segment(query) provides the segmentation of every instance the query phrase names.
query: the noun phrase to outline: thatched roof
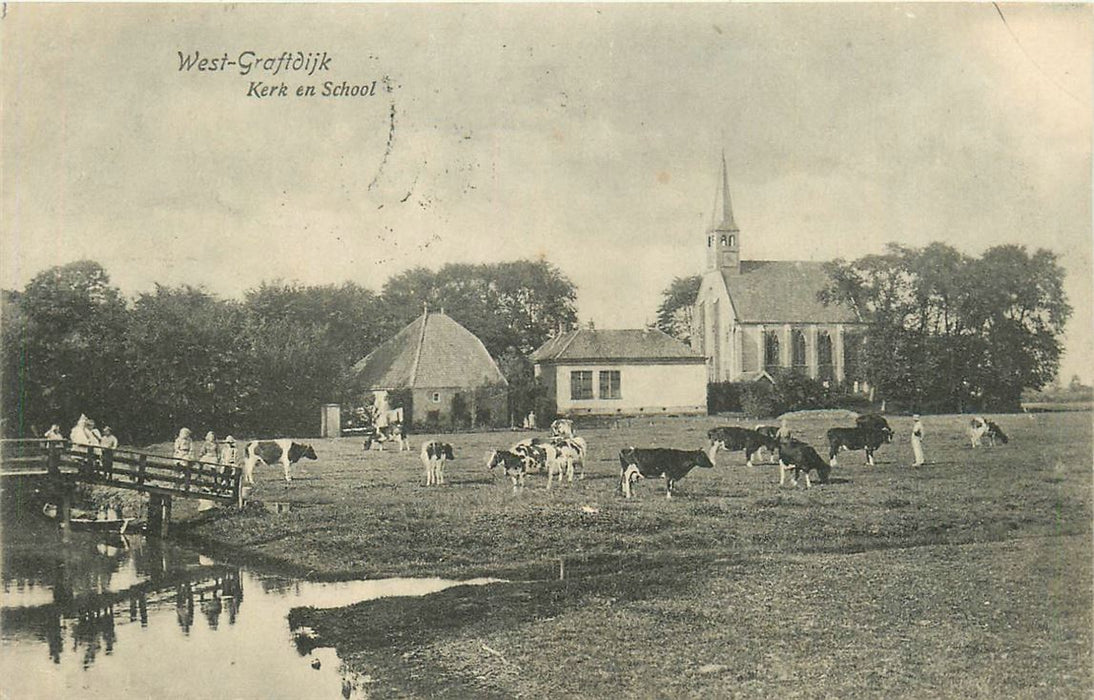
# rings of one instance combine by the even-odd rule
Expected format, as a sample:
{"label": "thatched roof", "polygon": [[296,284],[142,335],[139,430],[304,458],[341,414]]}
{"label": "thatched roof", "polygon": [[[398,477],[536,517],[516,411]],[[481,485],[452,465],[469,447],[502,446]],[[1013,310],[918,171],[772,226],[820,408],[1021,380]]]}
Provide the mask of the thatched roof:
{"label": "thatched roof", "polygon": [[442,312],[425,312],[402,330],[353,366],[353,372],[360,386],[371,389],[424,388],[462,388],[469,389],[487,385],[507,384],[506,380],[483,344],[476,336]]}

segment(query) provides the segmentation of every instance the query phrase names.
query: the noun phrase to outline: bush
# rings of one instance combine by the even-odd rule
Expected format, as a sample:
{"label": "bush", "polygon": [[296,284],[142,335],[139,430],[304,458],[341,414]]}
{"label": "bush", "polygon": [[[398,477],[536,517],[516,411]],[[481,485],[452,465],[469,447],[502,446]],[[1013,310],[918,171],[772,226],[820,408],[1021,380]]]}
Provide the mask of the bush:
{"label": "bush", "polygon": [[742,393],[746,386],[742,383],[724,382],[712,382],[707,384],[707,410],[710,415],[725,412],[737,412],[742,410],[741,401]]}
{"label": "bush", "polygon": [[758,381],[741,385],[743,388],[740,402],[741,410],[749,416],[759,418],[775,416],[783,412],[777,396],[775,387],[765,381]]}

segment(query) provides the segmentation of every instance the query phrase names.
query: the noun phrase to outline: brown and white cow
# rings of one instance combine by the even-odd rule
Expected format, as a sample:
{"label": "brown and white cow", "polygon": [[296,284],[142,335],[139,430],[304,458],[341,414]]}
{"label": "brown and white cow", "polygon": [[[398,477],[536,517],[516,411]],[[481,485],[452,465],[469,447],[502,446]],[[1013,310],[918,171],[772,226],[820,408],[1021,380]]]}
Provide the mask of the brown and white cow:
{"label": "brown and white cow", "polygon": [[275,461],[281,464],[286,482],[291,482],[290,466],[302,458],[316,460],[317,456],[313,448],[309,444],[296,442],[290,439],[277,439],[275,440],[258,440],[252,441],[245,447],[244,474],[244,481],[249,484],[254,484],[253,474],[254,468],[259,461],[267,465],[272,465]]}

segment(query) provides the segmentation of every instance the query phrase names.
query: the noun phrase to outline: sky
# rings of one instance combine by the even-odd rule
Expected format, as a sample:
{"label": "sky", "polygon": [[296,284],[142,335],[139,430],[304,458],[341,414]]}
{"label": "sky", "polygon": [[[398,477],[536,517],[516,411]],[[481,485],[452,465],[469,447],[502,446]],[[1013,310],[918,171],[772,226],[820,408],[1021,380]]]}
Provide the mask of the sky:
{"label": "sky", "polygon": [[[1051,250],[1059,254],[1073,311],[1060,376],[1094,380],[1091,151],[1094,7],[1073,5],[847,4],[531,5],[245,5],[9,4],[0,22],[2,94],[0,288],[18,289],[43,269],[86,257],[100,261],[123,292],[133,295],[159,284],[200,286],[223,297],[238,297],[264,280],[324,284],[352,281],[378,290],[389,277],[417,266],[544,257],[577,286],[579,317],[604,328],[641,327],[653,319],[661,291],[675,278],[702,272],[706,228],[712,221],[723,150],[744,259],[827,260],[881,252],[888,241],[915,247],[942,240],[973,256],[1004,242]],[[289,51],[328,56],[323,70],[297,72],[180,70],[180,54],[244,61]],[[322,96],[326,83],[370,86],[366,97]],[[289,96],[254,97],[251,82],[286,87]],[[317,95],[296,97],[296,88],[310,85]]]}

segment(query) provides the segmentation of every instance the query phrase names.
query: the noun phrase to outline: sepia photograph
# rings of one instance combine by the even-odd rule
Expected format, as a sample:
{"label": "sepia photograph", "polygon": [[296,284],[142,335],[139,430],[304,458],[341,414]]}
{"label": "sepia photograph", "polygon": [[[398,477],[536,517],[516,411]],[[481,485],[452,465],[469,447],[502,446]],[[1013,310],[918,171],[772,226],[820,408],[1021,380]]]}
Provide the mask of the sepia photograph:
{"label": "sepia photograph", "polygon": [[1094,94],[1094,6],[1081,3],[43,3],[5,2],[0,23],[0,699],[757,698],[1089,698],[1094,692]]}

